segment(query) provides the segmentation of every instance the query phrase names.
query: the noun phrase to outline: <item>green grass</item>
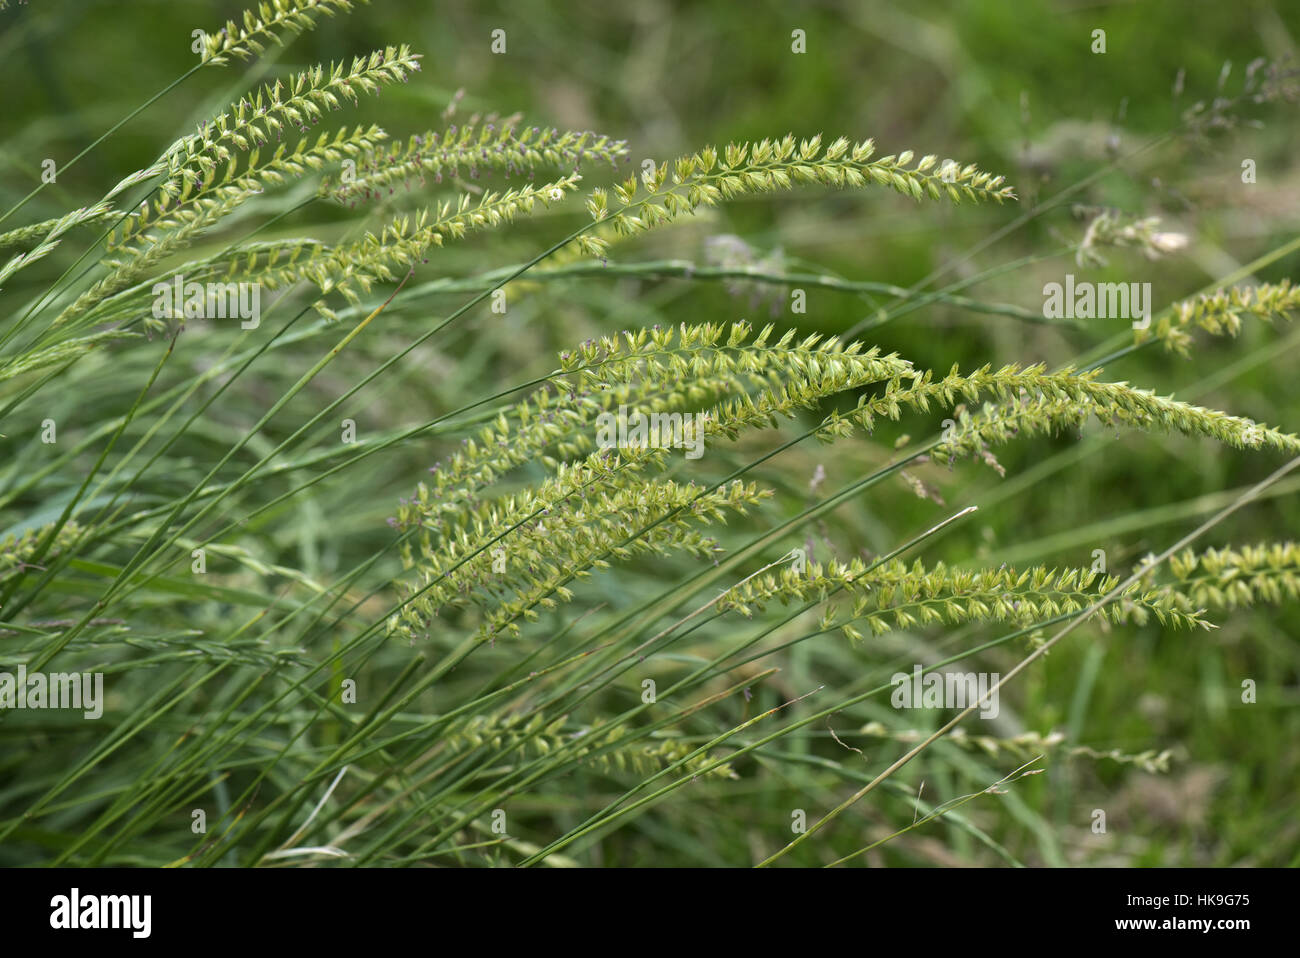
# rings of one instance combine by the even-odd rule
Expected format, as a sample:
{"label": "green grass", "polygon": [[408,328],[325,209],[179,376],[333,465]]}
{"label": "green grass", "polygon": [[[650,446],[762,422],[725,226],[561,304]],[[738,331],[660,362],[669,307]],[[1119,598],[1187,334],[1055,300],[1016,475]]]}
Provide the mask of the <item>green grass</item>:
{"label": "green grass", "polygon": [[[1258,103],[1242,95],[1246,64],[1259,55],[1281,62],[1294,44],[1271,4],[1187,15],[1176,3],[1063,11],[1050,3],[756,9],[742,26],[724,5],[522,12],[492,5],[440,10],[375,0],[249,59],[200,66],[190,36],[238,15],[233,4],[28,4],[0,11],[5,95],[0,200],[0,494],[0,670],[104,672],[105,712],[0,709],[0,864],[201,866],[1290,865],[1300,845],[1291,810],[1298,762],[1297,550],[1220,556],[1191,569],[1180,551],[1150,575],[1160,594],[1123,585],[1137,566],[1203,526],[1192,551],[1289,542],[1295,529],[1296,382],[1287,278],[1296,274],[1292,77]],[[375,84],[284,139],[298,163],[230,141],[238,161],[223,193],[185,135],[266,84],[380,49]],[[624,452],[612,472],[595,458],[595,415],[611,397],[657,409],[710,410],[735,436],[708,434],[701,459]],[[493,125],[488,156],[384,184],[377,199],[331,198],[351,157],[364,183],[373,123],[401,150],[413,134]],[[960,710],[892,708],[890,676],[918,664],[1007,675],[997,720],[956,719]],[[1042,287],[1068,273],[1095,282],[1151,282],[1158,336],[1135,336],[1125,320],[1045,320]],[[156,319],[151,284],[178,271],[189,277],[263,283],[261,322]],[[1097,245],[1105,264],[1076,259],[1089,224],[1103,208],[1190,238],[1185,250]],[[493,159],[516,109],[525,127],[596,131],[573,179],[573,155]],[[767,178],[724,182],[708,164],[673,166],[705,147],[787,134],[796,157],[746,156]],[[1172,306],[1232,285],[1277,292],[1228,336],[1203,312],[1171,331]],[[169,182],[219,201],[150,213],[160,223],[119,249],[128,216]],[[50,228],[2,236],[92,206],[133,171],[153,169],[25,263]],[[1004,567],[1080,571],[1072,579],[970,587]],[[975,193],[953,204],[939,174],[948,155],[992,174],[963,173]],[[892,354],[949,379],[952,396],[899,370]],[[342,129],[365,137],[312,155],[319,134]],[[655,326],[686,340],[603,341]],[[1026,413],[1007,406],[1024,386],[1042,400]],[[560,410],[548,442],[527,422]],[[661,178],[626,191],[649,157]],[[1085,397],[1114,427],[1076,415]],[[791,30],[806,31],[808,53],[791,53]],[[470,488],[470,465],[501,461]],[[1210,410],[1155,403],[1137,388]],[[508,216],[474,221],[480,201]]]}

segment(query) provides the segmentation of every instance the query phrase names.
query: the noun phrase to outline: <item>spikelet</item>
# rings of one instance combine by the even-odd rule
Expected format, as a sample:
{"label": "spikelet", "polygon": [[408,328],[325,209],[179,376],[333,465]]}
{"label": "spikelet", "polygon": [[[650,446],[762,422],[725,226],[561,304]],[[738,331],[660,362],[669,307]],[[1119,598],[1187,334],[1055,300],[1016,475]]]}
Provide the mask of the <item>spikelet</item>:
{"label": "spikelet", "polygon": [[184,200],[204,183],[212,184],[221,165],[230,163],[235,153],[246,153],[273,140],[281,140],[290,129],[303,134],[329,111],[341,110],[343,99],[356,105],[360,96],[377,94],[382,85],[406,80],[411,72],[419,70],[419,58],[405,44],[355,58],[347,70],[342,60],[327,67],[319,64],[294,75],[286,82],[274,81],[247,97],[242,97],[234,107],[203,123],[198,132],[175,142],[165,155],[167,179],[159,188],[166,200]]}
{"label": "spikelet", "polygon": [[[1121,580],[1080,569],[1054,570],[1039,566],[1021,571],[1006,567],[995,570],[955,570],[940,562],[928,568],[919,559],[910,566],[898,559],[871,566],[859,558],[849,562],[809,563],[802,570],[787,566],[755,576],[725,592],[716,607],[749,615],[773,602],[822,601],[842,593],[852,601],[851,617],[840,626],[852,640],[862,636],[852,623],[862,623],[875,635],[899,629],[982,621],[1027,625],[1063,614],[1081,612],[1118,585]],[[1156,590],[1136,582],[1127,587],[1117,600],[1101,608],[1099,614],[1113,622],[1142,624],[1154,615],[1161,623],[1178,628],[1211,627],[1187,596]],[[836,606],[828,605],[823,616],[823,628],[835,623]]]}
{"label": "spikelet", "polygon": [[[262,280],[272,289],[305,278],[316,284],[323,294],[337,292],[353,303],[359,302],[358,289],[367,292],[376,281],[393,279],[420,261],[431,247],[441,247],[446,241],[463,239],[470,231],[497,228],[560,200],[575,188],[580,176],[574,174],[543,185],[486,193],[476,201],[464,194],[457,202],[445,201],[435,208],[393,218],[377,233],[369,232],[360,240],[269,270]],[[327,317],[333,315],[322,303],[317,306]]]}
{"label": "spikelet", "polygon": [[[1101,751],[1082,745],[1067,745],[1064,733],[1057,731],[1046,735],[1031,731],[1008,737],[972,734],[959,727],[945,734],[945,742],[968,750],[978,750],[995,759],[1007,755],[1020,760],[1028,760],[1045,753],[1058,752],[1073,757],[1083,757],[1099,760],[1103,759],[1126,765],[1131,765],[1151,774],[1168,772],[1173,753],[1169,750],[1145,750],[1139,753],[1132,753],[1117,749]],[[926,739],[930,733],[912,729],[891,730],[878,721],[873,721],[858,729],[858,733],[911,745]]]}
{"label": "spikelet", "polygon": [[[433,616],[471,596],[482,611],[481,638],[519,631],[517,623],[572,597],[568,583],[635,551],[674,549],[707,556],[713,547],[690,529],[690,519],[756,504],[767,492],[740,484],[707,491],[641,478],[641,472],[664,468],[667,450],[651,445],[594,450],[590,430],[595,417],[635,397],[680,405],[687,394],[680,383],[703,383],[696,397],[716,389],[719,399],[699,414],[700,442],[737,438],[744,431],[763,428],[844,390],[883,385],[847,413],[831,412],[814,432],[825,441],[844,439],[860,428],[870,433],[877,419],[988,396],[994,400],[973,416],[963,411],[932,452],[941,463],[976,454],[998,467],[987,446],[1082,424],[1088,417],[1145,430],[1170,430],[1238,446],[1300,452],[1300,439],[1243,418],[1157,396],[1122,383],[1101,382],[1098,370],[1047,372],[1043,365],[984,367],[964,376],[955,367],[942,379],[894,355],[813,335],[796,342],[793,329],[772,343],[773,326],[757,334],[744,322],[636,330],[587,341],[564,353],[552,387],[502,413],[401,504],[393,526],[419,530],[417,545],[403,544],[403,563],[421,573],[389,628],[412,636],[426,632]],[[860,593],[853,615],[877,633],[893,628],[981,619],[1025,623],[1083,609],[1118,583],[1080,570],[968,573],[892,564],[863,577],[865,566],[816,567],[806,576],[783,570],[763,574],[726,593],[719,607],[747,612],[776,597],[785,601],[843,590]],[[1192,598],[1184,592],[1154,592],[1134,584],[1102,613],[1113,621],[1142,623],[1153,615],[1165,624],[1209,627]],[[499,476],[527,461],[543,461],[553,472],[524,492],[490,502],[478,498]],[[522,558],[524,565],[505,588],[493,555]]]}
{"label": "spikelet", "polygon": [[323,181],[319,193],[343,204],[354,204],[359,199],[376,199],[392,193],[399,185],[426,184],[429,177],[439,185],[445,176],[458,177],[463,166],[470,179],[477,179],[482,171],[500,172],[508,176],[534,172],[544,167],[578,171],[586,160],[601,160],[613,164],[627,155],[627,144],[600,134],[528,127],[518,132],[512,123],[498,129],[493,123],[471,123],[412,135],[405,144],[396,143],[387,149],[374,151],[358,162],[355,178]]}
{"label": "spikelet", "polygon": [[314,29],[316,20],[322,15],[332,16],[339,12],[349,12],[355,4],[364,4],[369,0],[268,0],[245,10],[240,21],[229,21],[219,30],[205,35],[203,39],[203,61],[205,65],[224,65],[233,57],[245,60],[264,51],[267,43],[284,44],[286,35],[292,36],[305,30]]}
{"label": "spikelet", "polygon": [[[1004,178],[928,154],[915,162],[912,150],[872,160],[876,145],[871,139],[855,144],[842,136],[823,150],[820,135],[801,141],[789,134],[782,139],[729,145],[722,151],[709,147],[643,174],[640,183],[634,175],[613,188],[615,204],[611,209],[609,193],[602,188],[593,191],[586,202],[591,217],[604,228],[600,234],[586,234],[575,241],[584,254],[603,257],[611,238],[629,236],[659,227],[680,217],[742,195],[790,189],[801,184],[861,188],[872,185],[885,186],[920,202],[925,196],[938,200],[945,195],[953,201],[990,199],[999,202],[1016,198],[1012,188],[1003,184]],[[638,185],[645,187],[646,196],[638,196]]]}
{"label": "spikelet", "polygon": [[[566,716],[547,722],[539,715],[525,722],[515,715],[482,715],[457,723],[440,738],[441,745],[454,755],[477,749],[490,750],[502,757],[519,759],[556,753],[564,749],[570,757],[604,773],[631,772],[644,776],[653,774],[685,757],[694,750],[680,740],[656,734],[648,741],[622,741],[635,733],[625,724],[605,725],[598,720],[589,727],[565,731]],[[711,755],[702,754],[686,761],[681,768],[685,773],[694,773],[716,761]],[[708,777],[731,779],[738,777],[729,764],[722,763],[704,773]]]}
{"label": "spikelet", "polygon": [[1139,344],[1149,336],[1163,343],[1166,349],[1188,357],[1191,341],[1190,328],[1200,328],[1212,334],[1237,336],[1244,315],[1270,323],[1276,319],[1289,319],[1300,306],[1300,289],[1293,286],[1288,279],[1276,284],[1261,284],[1255,287],[1235,287],[1227,290],[1222,289],[1174,304],[1168,315],[1163,316],[1149,329],[1135,332]]}

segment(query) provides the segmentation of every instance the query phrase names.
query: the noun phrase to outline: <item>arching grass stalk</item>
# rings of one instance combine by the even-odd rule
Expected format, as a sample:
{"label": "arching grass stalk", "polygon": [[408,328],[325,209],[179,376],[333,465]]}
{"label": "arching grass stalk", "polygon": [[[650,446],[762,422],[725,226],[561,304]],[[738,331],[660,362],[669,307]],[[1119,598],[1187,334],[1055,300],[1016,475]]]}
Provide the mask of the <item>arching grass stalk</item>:
{"label": "arching grass stalk", "polygon": [[939,729],[900,758],[869,783],[777,852],[760,862],[758,867],[765,867],[786,854],[862,798],[895,772],[909,762],[979,708],[1016,676],[1045,655],[1061,640],[1115,599],[1129,586],[1165,562],[1175,553],[1185,548],[1230,515],[1259,496],[1263,491],[1300,465],[1300,456],[1276,470],[1246,493],[1154,558],[1145,562],[1143,566],[1081,613],[1073,617],[1066,625],[1007,672],[971,705],[961,711]]}

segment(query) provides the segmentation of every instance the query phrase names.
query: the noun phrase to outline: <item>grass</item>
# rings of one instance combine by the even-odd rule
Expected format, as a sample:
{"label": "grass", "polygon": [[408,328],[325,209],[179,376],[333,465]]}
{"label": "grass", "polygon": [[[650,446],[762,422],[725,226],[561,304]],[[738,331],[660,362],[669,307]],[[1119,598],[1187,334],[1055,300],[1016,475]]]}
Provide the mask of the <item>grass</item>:
{"label": "grass", "polygon": [[[752,31],[719,54],[726,11],[703,6],[629,27],[613,9],[575,21],[489,8],[407,16],[380,2],[330,17],[283,0],[315,27],[241,56],[238,28],[215,40],[229,62],[195,63],[188,36],[234,15],[216,3],[199,25],[166,5],[149,13],[157,56],[120,65],[142,25],[100,4],[75,21],[58,5],[0,10],[10,82],[0,214],[0,671],[104,673],[104,718],[59,709],[0,709],[0,862],[9,865],[408,866],[1293,864],[1299,842],[1288,808],[1296,769],[1296,569],[1293,410],[1294,211],[1276,201],[1296,175],[1284,145],[1296,87],[1281,57],[1242,76],[1274,11],[1188,26],[1173,5],[1068,13],[1030,3],[968,10],[757,12]],[[1151,282],[1156,304],[1149,333],[1121,321],[1047,319],[1042,288],[1069,273],[1094,282]],[[622,406],[708,415],[701,460],[667,448],[600,450],[597,418]],[[897,709],[893,677],[919,667],[997,674],[1000,708]],[[153,283],[174,278],[260,285],[258,323],[159,314]],[[1176,23],[1196,41],[1131,62],[1136,33]],[[1095,80],[1085,96],[1056,82],[1066,68]],[[1109,31],[1104,59],[1087,50],[1096,26]],[[811,38],[808,55],[789,51],[794,27]],[[1240,182],[1243,157],[1257,160],[1258,182]]]}

